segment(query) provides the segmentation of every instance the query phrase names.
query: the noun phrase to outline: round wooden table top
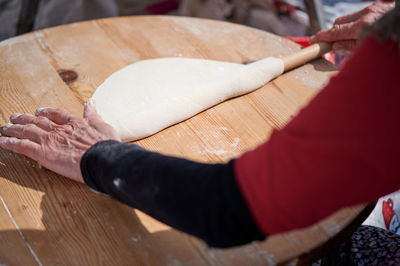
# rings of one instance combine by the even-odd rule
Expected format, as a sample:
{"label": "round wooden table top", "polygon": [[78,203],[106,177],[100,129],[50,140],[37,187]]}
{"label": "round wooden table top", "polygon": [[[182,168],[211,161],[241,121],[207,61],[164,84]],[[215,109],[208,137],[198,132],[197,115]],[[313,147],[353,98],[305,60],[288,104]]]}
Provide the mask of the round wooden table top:
{"label": "round wooden table top", "polygon": [[[144,214],[105,196],[91,192],[86,186],[69,180],[41,167],[35,162],[22,156],[0,149],[0,264],[40,265],[264,265],[287,261],[319,246],[340,231],[360,213],[362,206],[344,209],[318,224],[306,229],[270,237],[267,241],[254,243],[241,247],[226,250],[210,249],[202,242],[156,221]],[[109,75],[123,67],[139,60],[161,57],[190,57],[244,63],[270,56],[281,57],[299,49],[298,45],[282,38],[262,31],[230,23],[183,17],[143,16],[102,19],[41,30],[0,42],[0,125],[5,124],[12,113],[33,113],[38,107],[57,107],[64,108],[81,117],[84,102]],[[335,72],[335,67],[321,59],[296,69],[277,78],[262,88],[244,96],[227,101],[137,143],[148,149],[204,162],[224,162],[258,145],[267,139],[273,129],[283,127],[323,86]]]}

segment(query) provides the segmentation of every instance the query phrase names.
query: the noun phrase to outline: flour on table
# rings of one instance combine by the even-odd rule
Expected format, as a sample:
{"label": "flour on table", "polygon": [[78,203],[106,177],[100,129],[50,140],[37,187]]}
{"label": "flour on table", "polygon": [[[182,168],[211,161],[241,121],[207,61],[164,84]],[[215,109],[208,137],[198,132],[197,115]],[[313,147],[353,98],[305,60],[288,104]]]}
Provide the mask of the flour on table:
{"label": "flour on table", "polygon": [[165,58],[145,60],[134,63],[114,73],[103,82],[92,95],[96,102],[97,110],[101,117],[115,128],[123,141],[130,141],[143,138],[153,134],[163,129],[193,116],[198,113],[230,98],[250,92],[262,86],[275,77],[281,74],[284,67],[281,59],[270,57],[247,65],[209,60],[184,58]]}

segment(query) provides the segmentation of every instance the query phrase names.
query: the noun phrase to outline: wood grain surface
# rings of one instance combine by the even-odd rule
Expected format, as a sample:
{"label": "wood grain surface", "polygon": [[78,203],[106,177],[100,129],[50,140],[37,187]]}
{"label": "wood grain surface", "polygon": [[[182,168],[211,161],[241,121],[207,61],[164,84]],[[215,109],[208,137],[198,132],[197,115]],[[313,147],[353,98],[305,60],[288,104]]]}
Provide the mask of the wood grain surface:
{"label": "wood grain surface", "polygon": [[[225,250],[209,249],[200,241],[156,221],[144,214],[105,196],[89,191],[85,185],[78,184],[41,167],[32,160],[0,149],[0,264],[15,265],[264,265],[287,261],[320,245],[344,228],[362,210],[362,206],[348,208],[307,229],[270,237],[267,241]],[[123,67],[139,60],[162,57],[191,57],[245,63],[271,56],[281,57],[300,49],[296,44],[268,33],[235,24],[190,18],[145,16],[141,17],[125,17],[84,22],[46,29],[0,42],[0,125],[9,121],[8,117],[13,113],[32,113],[39,107],[63,107],[75,115],[81,116],[84,102],[109,75]],[[318,60],[289,72],[277,78],[262,88],[244,96],[227,101],[137,143],[148,149],[204,162],[224,162],[256,146],[266,140],[274,128],[281,128],[318,92],[335,72],[335,67],[323,60]]]}

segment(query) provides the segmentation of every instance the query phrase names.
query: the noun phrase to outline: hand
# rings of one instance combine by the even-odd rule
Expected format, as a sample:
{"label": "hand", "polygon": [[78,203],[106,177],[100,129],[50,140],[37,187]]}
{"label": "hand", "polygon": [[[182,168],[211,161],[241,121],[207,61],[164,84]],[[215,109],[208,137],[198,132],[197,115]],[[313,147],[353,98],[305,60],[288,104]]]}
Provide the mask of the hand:
{"label": "hand", "polygon": [[319,31],[318,33],[310,38],[310,43],[323,42],[333,42],[332,50],[335,52],[350,52],[354,50],[357,44],[360,31],[363,27],[373,24],[377,20],[383,15],[394,7],[390,4],[381,3],[377,3],[363,9],[359,11],[336,19],[332,28],[331,29]]}
{"label": "hand", "polygon": [[89,99],[86,103],[84,109],[84,118],[74,117],[64,109],[48,108],[40,108],[36,110],[35,116],[28,114],[13,114],[10,118],[11,123],[7,124],[0,129],[3,136],[0,137],[0,147],[14,152],[22,154],[38,162],[45,167],[57,173],[83,183],[80,167],[80,162],[83,155],[89,148],[97,142],[104,140],[120,140],[119,136],[111,126],[105,123],[97,113],[95,107],[93,99]]}

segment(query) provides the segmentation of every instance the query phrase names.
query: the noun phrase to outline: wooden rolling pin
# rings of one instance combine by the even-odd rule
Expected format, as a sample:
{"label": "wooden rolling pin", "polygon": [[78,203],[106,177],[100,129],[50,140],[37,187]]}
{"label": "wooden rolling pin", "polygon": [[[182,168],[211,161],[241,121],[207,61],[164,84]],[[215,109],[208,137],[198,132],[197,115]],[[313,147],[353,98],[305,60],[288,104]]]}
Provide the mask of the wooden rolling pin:
{"label": "wooden rolling pin", "polygon": [[318,43],[311,45],[296,52],[283,58],[282,59],[282,60],[284,64],[284,72],[286,72],[292,69],[302,65],[312,60],[322,56],[324,54],[330,51],[332,47],[331,43],[323,42],[319,43]]}

